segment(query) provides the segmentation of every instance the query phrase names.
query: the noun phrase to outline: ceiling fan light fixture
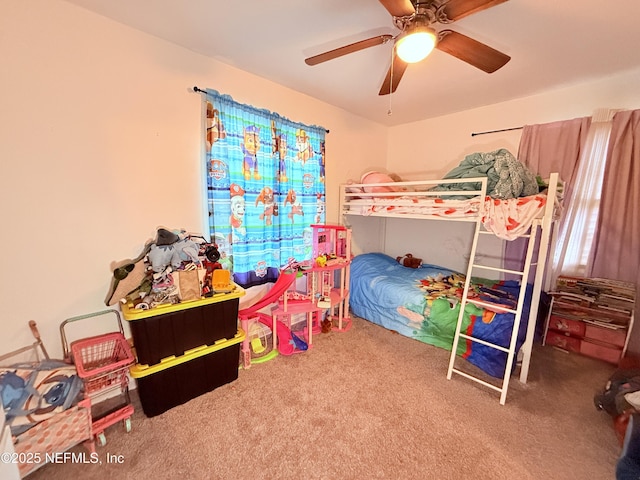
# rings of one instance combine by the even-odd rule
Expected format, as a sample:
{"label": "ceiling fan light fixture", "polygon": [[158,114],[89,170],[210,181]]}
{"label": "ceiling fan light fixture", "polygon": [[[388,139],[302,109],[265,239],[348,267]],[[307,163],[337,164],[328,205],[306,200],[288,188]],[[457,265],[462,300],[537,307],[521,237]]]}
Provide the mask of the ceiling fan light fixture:
{"label": "ceiling fan light fixture", "polygon": [[408,63],[415,63],[420,61],[427,57],[435,47],[437,39],[436,32],[431,28],[424,26],[420,26],[410,30],[403,34],[396,44],[396,51],[398,56],[404,61]]}

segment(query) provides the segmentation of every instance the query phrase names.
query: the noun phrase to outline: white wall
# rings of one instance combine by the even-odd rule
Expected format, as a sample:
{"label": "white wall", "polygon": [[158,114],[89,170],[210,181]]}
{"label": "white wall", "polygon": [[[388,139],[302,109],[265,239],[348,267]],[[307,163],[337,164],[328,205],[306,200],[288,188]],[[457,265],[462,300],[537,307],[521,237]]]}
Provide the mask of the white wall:
{"label": "white wall", "polygon": [[[239,101],[274,111],[299,122],[322,125],[332,132],[327,136],[327,221],[336,223],[338,185],[359,173],[372,162],[386,164],[386,128],[283,87],[58,0],[5,0],[0,18],[2,72],[0,76],[0,196],[5,256],[0,284],[2,302],[0,354],[32,342],[27,321],[36,320],[51,355],[60,355],[59,323],[69,317],[103,310],[111,275],[111,262],[135,257],[159,226],[202,232],[203,207],[200,164],[201,138],[201,98],[191,87],[213,88]],[[89,333],[99,333],[98,326],[88,325]]]}
{"label": "white wall", "polygon": [[[487,131],[589,116],[598,108],[640,109],[640,68],[625,73],[578,85],[542,94],[391,128],[389,132],[389,147],[387,169],[407,180],[423,178],[440,178],[462,161],[466,155],[476,152],[490,152],[504,147],[517,156],[521,130],[476,136],[470,136],[475,132]],[[472,234],[468,226],[453,223],[404,221],[402,228],[386,228],[385,247],[393,256],[411,252],[429,262],[465,271],[467,262],[465,256],[468,252]],[[484,260],[501,257],[502,242],[487,242],[484,238],[478,252],[487,256]]]}

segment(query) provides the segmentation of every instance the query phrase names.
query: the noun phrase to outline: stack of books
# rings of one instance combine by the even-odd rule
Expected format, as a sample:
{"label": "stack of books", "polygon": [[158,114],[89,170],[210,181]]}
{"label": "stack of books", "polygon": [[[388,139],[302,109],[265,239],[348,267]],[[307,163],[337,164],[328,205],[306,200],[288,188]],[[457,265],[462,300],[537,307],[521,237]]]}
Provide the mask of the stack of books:
{"label": "stack of books", "polygon": [[557,281],[555,291],[550,292],[554,297],[554,313],[560,314],[566,318],[580,320],[594,323],[611,328],[628,328],[635,302],[635,284],[629,282],[600,278],[588,278],[565,276],[560,276]]}

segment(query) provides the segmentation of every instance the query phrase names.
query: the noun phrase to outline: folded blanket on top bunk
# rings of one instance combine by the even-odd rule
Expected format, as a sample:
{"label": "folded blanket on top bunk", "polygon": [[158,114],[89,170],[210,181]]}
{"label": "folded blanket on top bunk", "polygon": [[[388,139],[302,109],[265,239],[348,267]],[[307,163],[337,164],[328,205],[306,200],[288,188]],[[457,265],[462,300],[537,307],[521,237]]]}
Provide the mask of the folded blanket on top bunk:
{"label": "folded blanket on top bunk", "polygon": [[[404,267],[392,258],[382,253],[370,253],[356,256],[352,261],[350,283],[350,307],[355,315],[411,338],[446,349],[451,350],[460,307],[459,301],[463,291],[465,276],[461,274],[439,266],[424,264],[416,269]],[[515,315],[508,313],[496,313],[467,303],[465,310],[462,331],[482,340],[509,348]],[[457,353],[490,375],[500,378],[504,376],[507,354],[503,352],[476,342],[461,341],[458,346]],[[490,303],[506,305],[515,309],[520,286],[518,282],[512,281],[502,282],[474,278],[470,294]],[[525,305],[519,327],[516,348],[520,348],[526,336],[527,315],[530,295],[525,295]]]}
{"label": "folded blanket on top bunk", "polygon": [[[539,190],[535,175],[522,163],[517,160],[507,149],[500,149],[493,152],[483,153],[474,153],[468,156],[455,168],[445,175],[444,179],[487,177],[487,195],[493,198],[506,199],[528,196],[537,194]],[[481,187],[479,183],[452,183],[440,185],[431,189],[435,191],[470,190],[477,190]]]}

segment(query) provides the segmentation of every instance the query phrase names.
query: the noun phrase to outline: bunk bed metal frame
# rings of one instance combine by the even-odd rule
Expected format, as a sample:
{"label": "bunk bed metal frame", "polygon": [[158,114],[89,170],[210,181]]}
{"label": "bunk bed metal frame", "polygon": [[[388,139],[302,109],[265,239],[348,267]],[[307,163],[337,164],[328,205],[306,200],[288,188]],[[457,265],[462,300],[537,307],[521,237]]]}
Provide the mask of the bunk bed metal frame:
{"label": "bunk bed metal frame", "polygon": [[[529,372],[540,298],[553,231],[553,223],[559,203],[558,190],[561,184],[557,173],[552,173],[548,179],[547,200],[541,215],[534,219],[526,234],[518,236],[528,239],[523,270],[519,271],[480,264],[475,258],[480,236],[495,234],[484,227],[483,220],[486,213],[484,200],[487,193],[487,177],[462,179],[417,181],[369,184],[348,184],[340,186],[340,217],[343,224],[347,224],[346,217],[350,215],[465,222],[475,222],[474,232],[461,302],[447,373],[447,379],[451,379],[454,373],[499,392],[501,405],[505,405],[512,369],[516,358],[516,345],[524,304],[527,281],[532,267],[536,268],[525,339],[522,349],[522,361],[519,378],[521,383],[527,382]],[[460,332],[463,321],[464,308],[467,303],[472,303],[480,307],[490,308],[496,311],[513,313],[515,317],[509,348],[493,344]],[[456,352],[460,339],[475,342],[508,353],[504,376],[500,385],[495,385],[456,366],[457,357]],[[515,310],[468,298],[472,275],[475,270],[487,270],[519,276],[521,286]],[[480,200],[476,210],[460,217],[443,214],[426,214],[415,212],[403,213],[399,210],[380,207],[380,199],[401,197],[410,204],[430,197],[449,198],[459,196],[477,196]],[[480,184],[480,189],[455,191],[451,190],[439,191],[430,190],[436,185],[468,183]],[[539,251],[535,255],[536,245]]]}

